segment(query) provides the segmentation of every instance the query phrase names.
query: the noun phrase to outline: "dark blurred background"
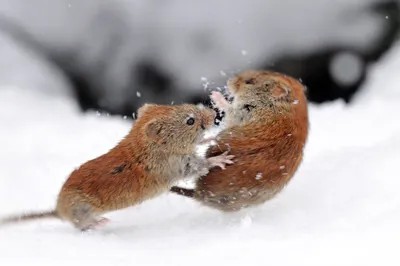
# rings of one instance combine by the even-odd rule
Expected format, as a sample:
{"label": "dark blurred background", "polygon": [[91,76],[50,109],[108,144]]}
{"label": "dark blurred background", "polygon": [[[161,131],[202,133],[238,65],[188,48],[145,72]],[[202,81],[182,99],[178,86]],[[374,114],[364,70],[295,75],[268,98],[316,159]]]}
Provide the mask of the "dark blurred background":
{"label": "dark blurred background", "polygon": [[83,111],[92,110],[130,117],[145,102],[168,104],[186,102],[209,104],[207,96],[210,89],[222,88],[227,79],[239,71],[250,68],[259,68],[275,70],[291,75],[301,80],[307,87],[307,96],[311,102],[318,104],[340,99],[350,104],[368,77],[368,68],[389,51],[397,39],[400,25],[400,15],[399,0],[339,0],[335,1],[319,0],[204,0],[200,1],[170,0],[0,0],[0,84],[28,87],[47,94],[62,95],[75,98]]}

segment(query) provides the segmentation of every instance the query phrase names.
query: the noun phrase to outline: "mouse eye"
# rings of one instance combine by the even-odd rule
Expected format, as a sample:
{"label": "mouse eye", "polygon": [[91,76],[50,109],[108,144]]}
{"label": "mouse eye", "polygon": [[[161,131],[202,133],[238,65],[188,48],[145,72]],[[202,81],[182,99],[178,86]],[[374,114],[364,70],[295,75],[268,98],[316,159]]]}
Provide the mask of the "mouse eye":
{"label": "mouse eye", "polygon": [[247,104],[246,103],[243,107],[243,109],[246,109],[249,113],[254,107],[255,109],[255,106]]}
{"label": "mouse eye", "polygon": [[254,78],[250,78],[252,79],[245,80],[245,84],[254,85],[255,81],[255,79]]}
{"label": "mouse eye", "polygon": [[195,119],[191,117],[192,118],[188,118],[186,122],[188,126],[189,125],[193,125],[195,121]]}

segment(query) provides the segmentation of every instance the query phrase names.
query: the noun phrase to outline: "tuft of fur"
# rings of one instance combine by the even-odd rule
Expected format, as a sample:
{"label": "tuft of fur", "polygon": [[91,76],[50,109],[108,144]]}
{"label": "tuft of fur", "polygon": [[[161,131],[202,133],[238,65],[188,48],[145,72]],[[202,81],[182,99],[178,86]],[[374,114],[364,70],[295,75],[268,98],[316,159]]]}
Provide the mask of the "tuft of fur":
{"label": "tuft of fur", "polygon": [[215,156],[227,151],[235,157],[233,165],[228,166],[224,171],[212,168],[207,175],[197,178],[195,189],[191,190],[175,187],[171,188],[172,192],[185,196],[191,197],[205,205],[223,211],[236,211],[247,207],[259,205],[276,196],[287,184],[293,177],[302,161],[304,147],[307,141],[309,125],[307,101],[304,86],[298,81],[291,77],[276,72],[253,70],[247,70],[227,81],[228,89],[234,98],[231,104],[223,103],[222,95],[213,94],[212,98],[226,111],[226,127],[217,137],[217,144],[207,150],[206,157]]}

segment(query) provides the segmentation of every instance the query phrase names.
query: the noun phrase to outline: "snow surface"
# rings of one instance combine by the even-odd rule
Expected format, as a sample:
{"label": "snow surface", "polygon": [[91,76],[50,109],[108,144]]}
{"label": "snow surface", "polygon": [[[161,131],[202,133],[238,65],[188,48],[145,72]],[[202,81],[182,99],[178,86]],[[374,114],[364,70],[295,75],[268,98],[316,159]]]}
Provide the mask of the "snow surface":
{"label": "snow surface", "polygon": [[[397,167],[400,161],[400,93],[399,87],[400,47],[396,46],[380,63],[372,68],[370,77],[354,105],[346,106],[339,101],[321,106],[310,105],[310,119],[311,131],[304,161],[295,177],[278,197],[262,206],[232,214],[223,214],[176,195],[167,194],[138,206],[107,215],[113,222],[96,232],[80,233],[66,223],[56,220],[43,220],[0,228],[0,265],[133,265],[275,265],[399,265],[400,219],[400,179]],[[101,116],[95,113],[81,114],[72,99],[41,95],[25,88],[1,87],[0,92],[0,158],[2,169],[0,176],[0,216],[35,210],[52,209],[61,185],[71,171],[81,163],[106,151],[117,143],[129,130],[131,123],[117,117]]]}

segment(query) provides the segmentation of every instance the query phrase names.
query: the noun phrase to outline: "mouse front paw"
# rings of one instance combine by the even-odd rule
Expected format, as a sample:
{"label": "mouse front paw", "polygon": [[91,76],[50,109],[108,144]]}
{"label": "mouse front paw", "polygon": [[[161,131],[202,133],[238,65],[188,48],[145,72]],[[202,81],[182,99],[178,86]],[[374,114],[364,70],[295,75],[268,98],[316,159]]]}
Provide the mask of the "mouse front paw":
{"label": "mouse front paw", "polygon": [[227,110],[230,104],[229,103],[220,92],[216,91],[212,91],[210,97],[216,107],[222,110]]}
{"label": "mouse front paw", "polygon": [[201,176],[206,176],[209,172],[209,168],[205,167],[206,168],[202,168],[202,169],[198,171],[198,175]]}
{"label": "mouse front paw", "polygon": [[235,163],[231,160],[236,156],[232,155],[228,155],[228,151],[227,151],[222,154],[217,156],[211,157],[207,159],[210,165],[210,168],[219,166],[221,169],[225,169],[226,164],[231,164]]}

